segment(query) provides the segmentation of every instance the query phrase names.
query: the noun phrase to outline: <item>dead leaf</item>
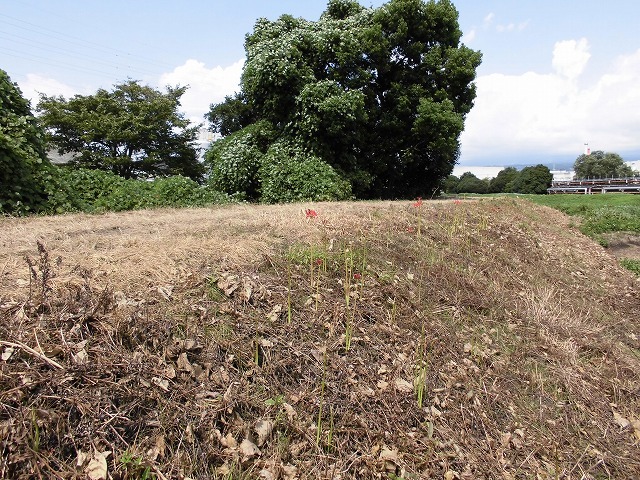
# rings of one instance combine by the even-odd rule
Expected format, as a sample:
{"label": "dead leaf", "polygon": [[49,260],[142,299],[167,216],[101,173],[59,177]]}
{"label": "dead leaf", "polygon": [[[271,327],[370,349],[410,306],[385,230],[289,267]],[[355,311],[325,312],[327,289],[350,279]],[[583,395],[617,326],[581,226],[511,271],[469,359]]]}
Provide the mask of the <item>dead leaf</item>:
{"label": "dead leaf", "polygon": [[242,453],[243,457],[243,461],[250,460],[255,457],[261,455],[261,452],[257,446],[253,442],[248,439],[244,439],[241,443],[238,450]]}
{"label": "dead leaf", "polygon": [[225,447],[233,450],[238,448],[238,446],[237,442],[231,433],[228,433],[227,435],[220,440],[222,445]]}
{"label": "dead leaf", "polygon": [[6,347],[3,352],[1,357],[3,361],[6,361],[10,359],[14,352],[14,347]]}
{"label": "dead leaf", "polygon": [[237,276],[231,275],[227,275],[229,276],[219,278],[217,282],[217,286],[223,291],[226,296],[231,296],[239,287],[239,281]]}
{"label": "dead leaf", "polygon": [[165,439],[164,435],[159,435],[161,436],[156,437],[155,443],[153,448],[148,451],[147,454],[152,461],[156,461],[158,457],[162,458],[165,454],[165,450],[166,446]]}
{"label": "dead leaf", "polygon": [[635,419],[631,421],[631,425],[633,426],[635,438],[640,441],[640,420],[636,419]]}
{"label": "dead leaf", "polygon": [[282,467],[283,479],[286,480],[294,480],[297,478],[298,468],[292,465],[286,465]]}
{"label": "dead leaf", "polygon": [[396,473],[398,466],[399,459],[398,458],[398,450],[394,449],[392,450],[386,447],[381,450],[379,458],[382,462],[382,464],[384,471],[392,473]]}
{"label": "dead leaf", "polygon": [[282,405],[287,415],[288,420],[291,421],[297,416],[297,414],[294,408],[289,404],[285,402]]}
{"label": "dead leaf", "polygon": [[613,410],[613,414],[615,422],[622,428],[620,429],[624,429],[630,426],[632,424],[627,419],[621,416],[618,412],[614,411]]}
{"label": "dead leaf", "polygon": [[271,434],[274,426],[272,421],[268,420],[259,420],[255,426],[255,431],[258,437],[257,440],[257,446],[260,447],[264,445],[264,444]]}
{"label": "dead leaf", "polygon": [[278,304],[273,307],[271,311],[267,316],[268,319],[272,322],[276,322],[280,317],[282,313],[283,308],[282,305]]}
{"label": "dead leaf", "polygon": [[106,480],[108,475],[107,462],[107,458],[111,453],[109,450],[104,452],[95,452],[93,458],[89,463],[85,471],[87,475],[90,480]]}
{"label": "dead leaf", "polygon": [[190,373],[188,374],[192,374],[194,373],[194,369],[188,359],[187,354],[188,353],[184,352],[179,355],[177,362],[177,366],[179,371],[182,371]]}
{"label": "dead leaf", "polygon": [[259,473],[259,478],[265,480],[275,480],[277,479],[277,475],[266,469],[262,469]]}
{"label": "dead leaf", "polygon": [[403,393],[409,393],[413,392],[414,389],[413,384],[403,379],[399,378],[398,377],[395,381],[395,386],[397,390]]}
{"label": "dead leaf", "polygon": [[383,380],[379,380],[376,385],[378,389],[383,390],[383,391],[387,389],[389,384],[385,381]]}
{"label": "dead leaf", "polygon": [[169,391],[169,381],[165,379],[162,379],[158,377],[152,377],[152,383],[154,384],[164,391],[167,392]]}
{"label": "dead leaf", "polygon": [[87,351],[83,348],[83,349],[79,351],[79,352],[72,356],[74,363],[78,365],[84,365],[88,363],[89,361],[88,355]]}
{"label": "dead leaf", "polygon": [[84,452],[80,450],[80,451],[77,452],[77,457],[76,466],[81,467],[85,464],[89,457],[89,454]]}

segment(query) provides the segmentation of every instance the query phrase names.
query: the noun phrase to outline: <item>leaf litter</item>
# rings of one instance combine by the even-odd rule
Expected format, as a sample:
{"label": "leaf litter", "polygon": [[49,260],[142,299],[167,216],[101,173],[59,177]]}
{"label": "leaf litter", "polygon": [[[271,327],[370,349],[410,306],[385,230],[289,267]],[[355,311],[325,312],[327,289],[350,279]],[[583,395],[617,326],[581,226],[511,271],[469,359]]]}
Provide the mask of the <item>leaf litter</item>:
{"label": "leaf litter", "polygon": [[[252,207],[141,212],[112,215],[0,220],[0,262],[7,265],[0,279],[0,478],[136,478],[146,472],[149,478],[253,478],[276,479],[335,478],[635,478],[640,476],[640,369],[639,284],[607,252],[572,228],[563,214],[516,200],[424,203],[419,236],[414,227],[415,213],[399,202],[316,204],[311,219],[300,206]],[[121,236],[92,234],[116,222]],[[35,259],[23,266],[25,254]]]}

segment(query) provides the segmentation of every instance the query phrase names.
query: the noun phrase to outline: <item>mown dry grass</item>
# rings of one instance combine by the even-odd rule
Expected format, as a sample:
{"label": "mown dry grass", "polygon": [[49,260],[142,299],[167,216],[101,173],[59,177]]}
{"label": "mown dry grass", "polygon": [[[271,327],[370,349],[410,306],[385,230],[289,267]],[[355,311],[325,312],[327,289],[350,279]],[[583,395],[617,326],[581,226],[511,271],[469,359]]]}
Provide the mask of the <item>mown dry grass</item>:
{"label": "mown dry grass", "polygon": [[[576,231],[562,213],[520,201],[491,199],[474,202],[429,202],[416,209],[408,203],[383,202],[272,206],[230,206],[212,209],[151,211],[120,214],[0,220],[0,339],[1,343],[0,478],[145,478],[406,478],[484,479],[549,478],[635,478],[640,476],[640,371],[639,280],[625,270],[602,248]],[[307,219],[305,208],[314,208],[319,216]]]}

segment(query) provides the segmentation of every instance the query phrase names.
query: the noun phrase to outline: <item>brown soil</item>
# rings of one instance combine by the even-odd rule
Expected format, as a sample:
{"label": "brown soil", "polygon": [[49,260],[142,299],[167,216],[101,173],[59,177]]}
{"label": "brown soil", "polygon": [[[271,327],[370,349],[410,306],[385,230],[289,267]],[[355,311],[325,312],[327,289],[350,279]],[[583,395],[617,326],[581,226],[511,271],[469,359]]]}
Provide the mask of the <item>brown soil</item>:
{"label": "brown soil", "polygon": [[[640,478],[640,324],[640,282],[607,251],[572,228],[569,219],[557,211],[510,199],[470,202],[426,202],[419,208],[398,201],[274,206],[230,206],[210,209],[146,211],[96,216],[82,215],[0,220],[0,478],[316,479],[441,478],[449,479],[584,478]],[[318,218],[307,218],[305,208],[314,208]]]}
{"label": "brown soil", "polygon": [[612,255],[620,259],[635,259],[640,260],[640,236],[636,235],[615,233],[604,236],[608,244],[608,249]]}

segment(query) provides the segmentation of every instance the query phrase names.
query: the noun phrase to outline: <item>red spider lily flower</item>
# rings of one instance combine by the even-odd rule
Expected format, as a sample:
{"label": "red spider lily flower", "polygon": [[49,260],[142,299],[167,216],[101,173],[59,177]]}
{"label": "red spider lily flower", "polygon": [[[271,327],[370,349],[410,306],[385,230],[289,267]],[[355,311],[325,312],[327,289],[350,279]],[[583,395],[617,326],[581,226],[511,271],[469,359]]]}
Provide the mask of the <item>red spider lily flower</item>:
{"label": "red spider lily flower", "polygon": [[362,277],[363,276],[359,273],[355,273],[353,276],[354,279],[356,280],[360,280]]}
{"label": "red spider lily flower", "polygon": [[457,199],[455,201],[454,199],[454,204],[461,204],[461,201]]}
{"label": "red spider lily flower", "polygon": [[306,209],[306,218],[316,218],[318,215],[316,211],[311,209]]}
{"label": "red spider lily flower", "polygon": [[407,227],[406,230],[408,233],[414,233],[415,231],[416,230],[412,227]]}
{"label": "red spider lily flower", "polygon": [[414,209],[415,208],[420,208],[423,202],[421,197],[418,197],[417,201],[413,204]]}
{"label": "red spider lily flower", "polygon": [[319,258],[315,260],[316,265],[321,266],[323,264],[323,260],[320,258]]}

